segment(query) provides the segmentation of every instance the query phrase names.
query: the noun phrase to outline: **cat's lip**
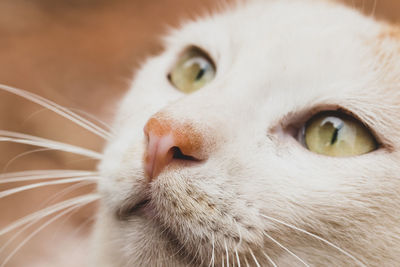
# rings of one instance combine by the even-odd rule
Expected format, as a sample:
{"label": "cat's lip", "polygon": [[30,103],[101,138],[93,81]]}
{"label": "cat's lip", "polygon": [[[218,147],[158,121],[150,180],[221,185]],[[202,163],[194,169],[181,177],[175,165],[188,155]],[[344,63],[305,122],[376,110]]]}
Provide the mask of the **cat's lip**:
{"label": "cat's lip", "polygon": [[136,213],[145,208],[150,201],[151,200],[147,198],[145,199],[144,199],[138,203],[130,209],[130,213]]}
{"label": "cat's lip", "polygon": [[124,220],[129,218],[133,216],[138,216],[148,212],[145,211],[149,208],[148,207],[151,200],[151,199],[147,197],[144,198],[138,201],[134,204],[129,206],[121,207],[117,215],[119,219]]}

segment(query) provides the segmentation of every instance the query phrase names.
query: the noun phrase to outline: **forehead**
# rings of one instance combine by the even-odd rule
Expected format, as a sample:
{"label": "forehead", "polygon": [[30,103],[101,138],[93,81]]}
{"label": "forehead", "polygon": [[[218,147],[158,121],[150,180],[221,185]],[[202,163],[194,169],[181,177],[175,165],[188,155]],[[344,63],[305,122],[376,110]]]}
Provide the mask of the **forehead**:
{"label": "forehead", "polygon": [[219,14],[190,24],[174,34],[169,40],[169,46],[178,49],[191,44],[199,46],[209,53],[215,61],[220,73],[250,70],[255,75],[259,74],[265,80],[267,74],[274,78],[269,81],[278,81],[283,74],[286,79],[288,74],[299,79],[299,83],[312,74],[314,83],[321,75],[325,82],[352,79],[369,71],[367,61],[374,57],[371,41],[378,36],[381,30],[380,25],[341,5],[328,2],[291,0],[293,1],[255,1],[239,5]]}
{"label": "forehead", "polygon": [[364,37],[372,36],[380,30],[376,22],[341,4],[315,0],[278,0],[260,1],[248,1],[228,7],[212,15],[206,16],[192,22],[187,23],[184,27],[175,32],[170,40],[173,43],[181,39],[188,41],[196,37],[196,42],[208,41],[207,38],[214,37],[218,42],[222,39],[226,39],[231,43],[243,43],[246,39],[250,42],[257,38],[260,41],[269,39],[272,43],[274,38],[280,36],[282,41],[286,40],[289,41],[293,38],[298,41],[298,37],[316,37],[320,34],[327,38],[332,34],[340,34],[344,36],[358,34],[359,37],[366,36]]}
{"label": "forehead", "polygon": [[[264,93],[272,94],[276,92],[292,93],[296,94],[305,90],[312,98],[313,94],[351,94],[356,95],[370,90],[371,95],[375,95],[380,90],[387,92],[396,88],[383,83],[394,83],[400,68],[398,61],[399,49],[399,40],[393,42],[394,34],[385,34],[387,26],[361,14],[341,4],[324,1],[300,0],[256,1],[239,4],[224,11],[188,24],[174,33],[167,40],[169,50],[173,58],[188,45],[196,45],[208,52],[216,64],[218,77],[249,88],[259,88]],[[391,65],[390,70],[381,71],[383,66]],[[235,89],[230,87],[225,89],[231,91]]]}

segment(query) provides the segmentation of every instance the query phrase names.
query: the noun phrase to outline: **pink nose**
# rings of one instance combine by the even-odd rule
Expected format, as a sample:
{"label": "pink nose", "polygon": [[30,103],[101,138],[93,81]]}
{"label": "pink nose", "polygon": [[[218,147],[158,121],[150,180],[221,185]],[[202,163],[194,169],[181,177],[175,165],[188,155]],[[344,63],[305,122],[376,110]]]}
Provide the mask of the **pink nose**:
{"label": "pink nose", "polygon": [[148,138],[148,142],[144,160],[144,168],[146,173],[150,180],[155,179],[164,168],[175,159],[186,160],[199,160],[202,158],[203,138],[190,124],[179,124],[173,121],[166,119],[159,115],[159,116],[151,118],[147,123],[144,129],[145,134]]}

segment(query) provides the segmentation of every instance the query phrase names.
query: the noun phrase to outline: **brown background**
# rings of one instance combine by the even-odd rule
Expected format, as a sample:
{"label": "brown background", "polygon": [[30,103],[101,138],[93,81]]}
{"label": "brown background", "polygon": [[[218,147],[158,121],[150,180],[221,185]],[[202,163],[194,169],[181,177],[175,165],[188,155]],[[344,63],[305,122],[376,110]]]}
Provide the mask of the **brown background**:
{"label": "brown background", "polygon": [[[184,0],[0,0],[0,83],[22,88],[50,99],[64,106],[91,113],[107,122],[111,121],[117,101],[126,90],[133,73],[143,59],[150,55],[158,53],[161,49],[159,38],[169,26],[175,26],[180,22],[213,8],[217,2],[212,0],[189,1]],[[100,152],[104,141],[38,106],[9,94],[0,92],[0,129],[24,132],[86,147]],[[17,171],[33,169],[59,168],[64,169],[94,169],[96,162],[65,153],[51,152],[38,152],[14,159],[19,154],[33,149],[33,147],[0,143],[0,172]],[[26,192],[0,200],[0,227],[41,207],[43,201],[63,188],[59,186]],[[349,4],[358,7],[369,15],[373,13],[379,18],[394,21],[400,21],[400,0],[380,0],[374,1],[350,0]],[[51,250],[47,235],[42,234],[15,256],[10,266],[18,266],[28,260],[32,263],[39,259],[46,257],[50,259]],[[91,214],[90,210],[86,209],[72,217],[63,227],[75,227]],[[74,194],[80,194],[92,189],[90,187],[85,190],[79,190]],[[6,241],[9,236],[0,238],[0,245]],[[0,184],[0,190],[12,187]],[[4,258],[6,254],[0,254],[0,263]]]}

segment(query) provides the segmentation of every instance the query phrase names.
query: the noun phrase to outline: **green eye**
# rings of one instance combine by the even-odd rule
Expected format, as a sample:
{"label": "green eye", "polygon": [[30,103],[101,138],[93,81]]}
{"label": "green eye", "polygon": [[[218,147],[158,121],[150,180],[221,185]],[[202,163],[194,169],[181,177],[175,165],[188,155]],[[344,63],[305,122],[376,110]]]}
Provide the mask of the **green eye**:
{"label": "green eye", "polygon": [[303,131],[303,141],[309,150],[316,153],[330,156],[341,157],[361,155],[377,149],[378,147],[376,140],[367,128],[359,121],[349,116],[336,112],[323,112],[310,119],[306,124]]}
{"label": "green eye", "polygon": [[183,54],[177,63],[172,70],[169,76],[171,82],[176,88],[185,93],[190,93],[195,91],[199,89],[211,81],[212,81],[215,76],[215,69],[214,65],[209,57],[201,50],[195,47],[192,47]]}

